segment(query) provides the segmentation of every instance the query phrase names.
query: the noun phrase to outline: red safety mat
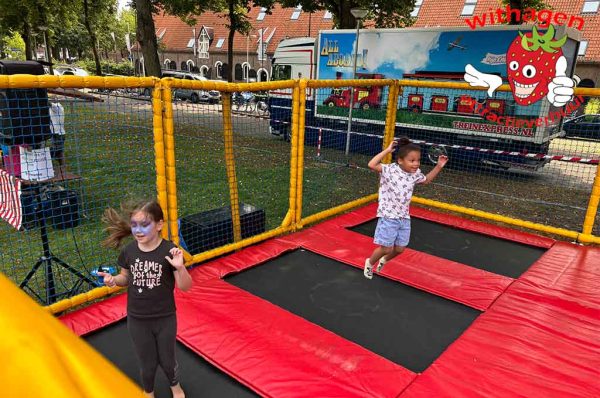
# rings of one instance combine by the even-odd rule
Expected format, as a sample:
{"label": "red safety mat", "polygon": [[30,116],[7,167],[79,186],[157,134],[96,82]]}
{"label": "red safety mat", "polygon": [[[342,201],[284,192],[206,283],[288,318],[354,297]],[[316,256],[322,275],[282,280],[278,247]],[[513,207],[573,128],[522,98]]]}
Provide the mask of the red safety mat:
{"label": "red safety mat", "polygon": [[558,243],[551,249],[521,278],[510,286],[489,309],[422,374],[413,383],[401,397],[506,397],[512,396],[533,397],[596,397],[600,396],[600,314],[600,249]]}
{"label": "red safety mat", "polygon": [[[443,297],[448,298],[479,310],[484,310],[513,282],[512,278],[495,274],[459,263],[407,248],[400,256],[388,263],[381,274],[389,278]],[[336,260],[363,269],[365,259],[372,252],[375,247],[372,242],[372,238],[329,224],[309,229],[294,239],[298,239],[303,247],[307,249]]]}
{"label": "red safety mat", "polygon": [[194,286],[192,292],[178,297],[179,338],[183,343],[221,369],[264,396],[277,397],[395,397],[413,380],[415,374],[361,347],[270,303],[221,280],[211,280]]}

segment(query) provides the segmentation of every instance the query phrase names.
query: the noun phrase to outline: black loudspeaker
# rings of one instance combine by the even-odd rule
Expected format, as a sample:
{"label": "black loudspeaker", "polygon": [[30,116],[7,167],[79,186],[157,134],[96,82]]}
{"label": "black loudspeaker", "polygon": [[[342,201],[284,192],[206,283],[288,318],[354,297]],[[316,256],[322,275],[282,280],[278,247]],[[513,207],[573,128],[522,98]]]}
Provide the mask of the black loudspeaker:
{"label": "black loudspeaker", "polygon": [[[0,143],[8,146],[25,144],[32,145],[45,141],[51,137],[48,94],[46,89],[35,89],[0,89]],[[33,75],[44,75],[43,65],[34,61],[12,61],[0,60],[0,75],[28,74]]]}
{"label": "black loudspeaker", "polygon": [[72,228],[78,225],[80,220],[79,211],[79,201],[77,192],[73,190],[57,190],[55,191],[47,191],[43,200],[42,205],[45,217],[49,224],[56,229],[63,229]]}
{"label": "black loudspeaker", "polygon": [[[233,226],[231,218],[231,208],[228,206],[186,216],[180,219],[180,236],[185,244],[185,248],[192,254],[196,254],[208,250],[233,242]],[[243,239],[261,233],[265,231],[265,214],[264,210],[251,205],[240,203],[241,234]]]}

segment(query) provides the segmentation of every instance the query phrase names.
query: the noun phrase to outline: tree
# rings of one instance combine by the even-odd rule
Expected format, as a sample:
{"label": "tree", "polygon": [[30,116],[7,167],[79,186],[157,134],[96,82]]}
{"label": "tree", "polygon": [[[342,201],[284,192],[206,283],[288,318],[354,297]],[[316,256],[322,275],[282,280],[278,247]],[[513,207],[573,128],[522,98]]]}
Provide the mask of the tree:
{"label": "tree", "polygon": [[25,60],[25,43],[21,37],[18,33],[14,33],[11,35],[7,35],[0,38],[0,58],[8,58],[16,60]]}
{"label": "tree", "polygon": [[132,4],[136,11],[137,19],[136,38],[140,44],[144,60],[145,71],[147,75],[152,76],[161,77],[161,72],[160,61],[158,55],[158,45],[156,36],[155,27],[152,15],[158,13],[160,4],[157,0],[135,0]]}
{"label": "tree", "polygon": [[[502,0],[502,5],[509,5],[510,9],[516,9],[520,10],[531,9],[539,10],[546,9],[551,9],[552,7],[543,0]],[[518,25],[523,23],[522,19],[518,19],[515,13],[511,13],[509,23],[511,25]]]}
{"label": "tree", "polygon": [[[352,15],[350,10],[353,8],[363,8],[369,10],[368,19],[372,19],[377,27],[386,28],[411,26],[415,21],[410,15],[415,5],[415,0],[382,0],[374,3],[370,0],[352,0],[348,1],[344,0],[282,0],[280,3],[285,7],[295,7],[300,4],[304,12],[312,12],[322,10],[328,10],[333,16],[334,24],[337,28],[346,29],[354,29],[356,26],[356,20]],[[271,9],[274,2],[270,0],[255,0],[255,5]]]}

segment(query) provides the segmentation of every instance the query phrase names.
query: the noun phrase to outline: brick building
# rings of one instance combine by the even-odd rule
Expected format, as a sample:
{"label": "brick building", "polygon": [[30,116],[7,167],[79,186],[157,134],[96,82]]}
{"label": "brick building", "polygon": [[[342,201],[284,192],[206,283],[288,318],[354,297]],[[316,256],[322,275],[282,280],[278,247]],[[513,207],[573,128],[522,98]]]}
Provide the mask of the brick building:
{"label": "brick building", "polygon": [[[331,29],[333,25],[331,14],[323,11],[312,13],[303,12],[300,8],[283,8],[276,6],[271,15],[266,14],[263,9],[255,7],[250,10],[248,17],[254,28],[248,37],[236,33],[234,43],[234,81],[262,81],[270,79],[271,59],[277,45],[284,38],[311,36],[316,37],[319,30]],[[227,20],[222,14],[206,13],[197,18],[196,26],[189,26],[176,17],[165,15],[155,16],[157,36],[164,50],[159,54],[164,69],[192,70],[201,72],[207,77],[213,79],[224,79],[223,64],[227,63],[228,31],[225,25]],[[573,19],[582,22],[579,56],[576,72],[582,79],[581,86],[594,87],[600,85],[600,0],[548,0],[552,8],[545,15],[566,23]],[[472,20],[476,16],[481,17],[502,7],[500,0],[453,0],[442,2],[435,0],[417,0],[412,15],[417,18],[414,27],[427,27],[450,26],[467,27],[467,20]],[[198,40],[192,40],[195,34]],[[262,43],[263,51],[259,51]]]}
{"label": "brick building", "polygon": [[[247,16],[254,28],[247,37],[236,32],[233,45],[234,81],[264,81],[270,79],[271,58],[279,42],[288,37],[316,36],[319,30],[332,28],[332,18],[330,13],[322,11],[308,14],[299,8],[281,8],[278,4],[269,16],[259,7],[252,8]],[[201,72],[209,79],[226,79],[223,65],[227,63],[228,37],[227,19],[224,15],[208,12],[196,18],[196,26],[188,26],[177,17],[166,15],[159,15],[154,18],[159,47],[165,49],[158,53],[163,69],[189,70]],[[136,57],[136,65],[139,72],[140,64]],[[195,34],[197,41],[192,40]]]}

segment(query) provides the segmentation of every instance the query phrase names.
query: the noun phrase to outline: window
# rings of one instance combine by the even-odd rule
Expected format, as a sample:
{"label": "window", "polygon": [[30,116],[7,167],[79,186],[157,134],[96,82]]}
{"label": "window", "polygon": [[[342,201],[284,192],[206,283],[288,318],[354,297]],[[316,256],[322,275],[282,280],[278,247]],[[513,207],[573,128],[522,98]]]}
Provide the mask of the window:
{"label": "window", "polygon": [[419,13],[420,8],[423,2],[423,0],[416,0],[415,2],[415,6],[413,10],[410,15],[412,17],[417,17]]}
{"label": "window", "polygon": [[186,62],[184,61],[182,61],[181,64],[181,70],[186,71],[188,71],[188,66]]}
{"label": "window", "polygon": [[292,20],[298,20],[302,10],[302,8],[299,4],[299,6],[297,6],[290,18]]}
{"label": "window", "polygon": [[242,66],[242,78],[244,81],[248,81],[249,77],[250,68],[250,64],[248,63],[243,63]]}
{"label": "window", "polygon": [[587,40],[582,40],[579,45],[578,54],[578,56],[585,56],[587,50],[588,42]]}
{"label": "window", "polygon": [[170,59],[165,59],[164,62],[164,69],[168,70],[172,68],[170,68],[170,63],[171,63]]}
{"label": "window", "polygon": [[193,67],[195,66],[194,61],[190,60],[187,60],[186,65],[186,70],[191,72]]}
{"label": "window", "polygon": [[287,80],[291,79],[291,65],[275,65],[273,68],[272,75],[272,79],[273,81],[280,80]]}
{"label": "window", "polygon": [[220,79],[224,76],[222,74],[223,66],[222,62],[219,61],[215,63],[215,70],[216,78]]}
{"label": "window", "polygon": [[477,2],[477,0],[465,0],[465,3],[463,8],[461,12],[461,16],[468,16],[473,15]]}
{"label": "window", "polygon": [[209,67],[205,65],[203,65],[200,69],[200,73],[203,77],[210,78],[209,73]]}
{"label": "window", "polygon": [[210,38],[208,34],[205,29],[203,29],[200,34],[199,41],[198,58],[203,59],[208,59],[209,57],[209,52]]}
{"label": "window", "polygon": [[188,41],[187,48],[192,48],[194,45],[194,40],[196,39],[192,38]]}
{"label": "window", "polygon": [[330,11],[326,11],[323,17],[323,19],[332,19],[332,13]]}
{"label": "window", "polygon": [[225,39],[221,38],[220,37],[217,42],[215,47],[218,48],[222,48]]}
{"label": "window", "polygon": [[261,68],[258,72],[258,76],[257,78],[259,82],[264,82],[268,81],[268,73],[265,69]]}
{"label": "window", "polygon": [[584,3],[581,13],[596,13],[598,10],[600,5],[600,1],[595,1],[585,0]]}
{"label": "window", "polygon": [[259,13],[257,17],[257,21],[261,21],[264,20],[266,13],[266,11],[267,9],[263,7]]}

